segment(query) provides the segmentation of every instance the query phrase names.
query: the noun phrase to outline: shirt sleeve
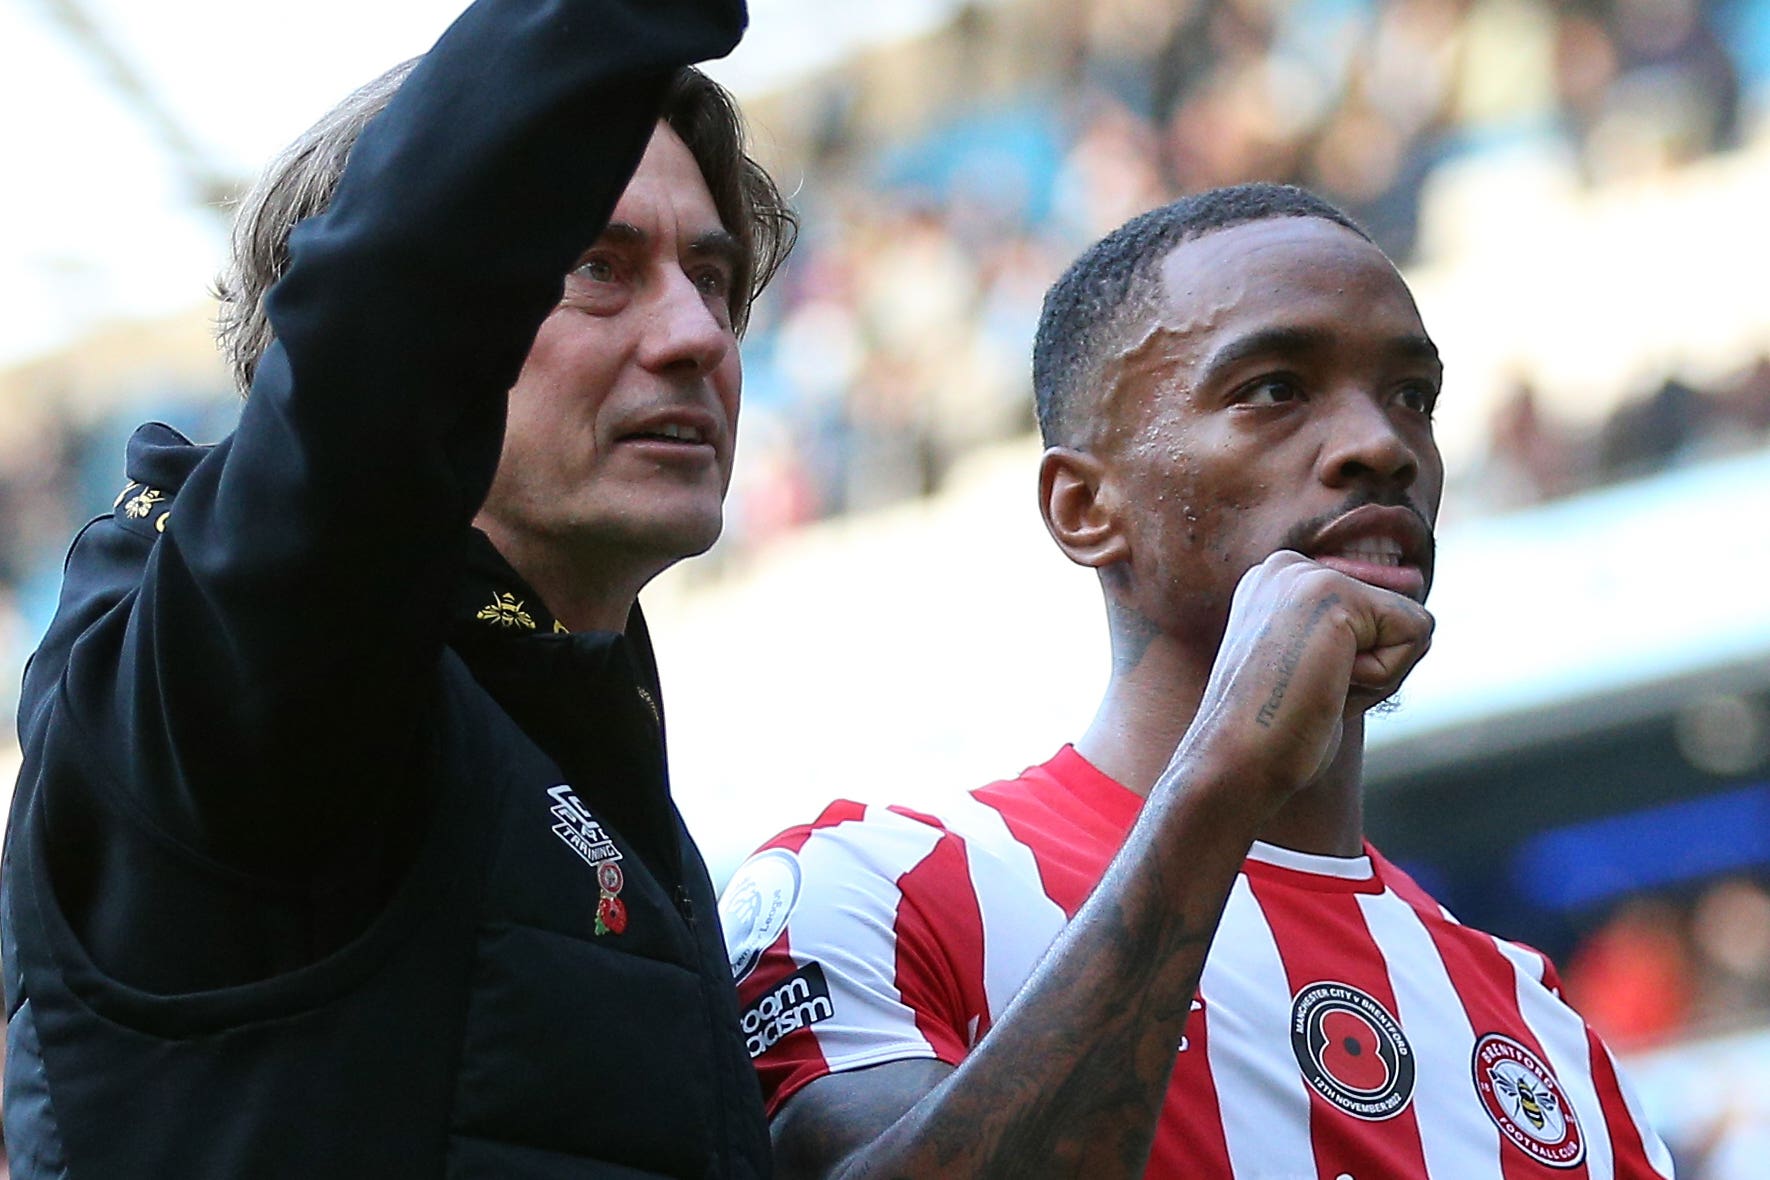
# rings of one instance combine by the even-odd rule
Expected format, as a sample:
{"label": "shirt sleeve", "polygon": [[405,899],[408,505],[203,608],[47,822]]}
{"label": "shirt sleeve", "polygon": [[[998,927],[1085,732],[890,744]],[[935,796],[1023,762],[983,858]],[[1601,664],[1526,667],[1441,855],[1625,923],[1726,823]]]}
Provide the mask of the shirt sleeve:
{"label": "shirt sleeve", "polygon": [[471,526],[498,464],[506,396],[573,260],[599,233],[643,152],[674,69],[728,51],[745,20],[739,0],[479,0],[439,41],[357,143],[331,206],[293,231],[290,266],[266,304],[277,339],[263,358],[236,431],[189,473],[131,592],[68,644],[64,680],[47,694],[73,715],[71,755],[172,842],[255,875],[289,878],[398,813],[389,797],[414,790],[411,752],[432,700],[449,599]]}
{"label": "shirt sleeve", "polygon": [[[810,825],[791,829],[767,843],[736,872],[722,896],[720,911],[739,991],[742,1026],[771,1117],[801,1087],[828,1074],[904,1059],[939,1059],[957,1066],[985,1025],[981,980],[967,965],[964,913],[978,905],[963,865],[962,837],[893,811],[838,801]],[[953,924],[938,919],[941,914],[961,915]]]}

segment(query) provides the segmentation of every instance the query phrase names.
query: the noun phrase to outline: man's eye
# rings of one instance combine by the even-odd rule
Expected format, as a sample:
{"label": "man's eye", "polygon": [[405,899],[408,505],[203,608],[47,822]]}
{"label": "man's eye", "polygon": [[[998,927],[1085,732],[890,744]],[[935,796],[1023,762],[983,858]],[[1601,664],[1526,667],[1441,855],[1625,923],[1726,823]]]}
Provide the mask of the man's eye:
{"label": "man's eye", "polygon": [[1397,395],[1397,400],[1404,408],[1430,417],[1434,411],[1438,393],[1434,387],[1420,382],[1404,386]]}
{"label": "man's eye", "polygon": [[1258,405],[1275,405],[1288,403],[1301,398],[1301,391],[1296,382],[1286,377],[1266,377],[1246,386],[1239,399],[1243,404]]}
{"label": "man's eye", "polygon": [[703,294],[711,297],[724,298],[729,295],[731,284],[730,276],[722,269],[710,268],[698,272],[694,277],[695,286]]}
{"label": "man's eye", "polygon": [[595,283],[605,283],[614,281],[616,276],[614,267],[609,260],[602,258],[590,258],[581,263],[573,270],[573,275]]}

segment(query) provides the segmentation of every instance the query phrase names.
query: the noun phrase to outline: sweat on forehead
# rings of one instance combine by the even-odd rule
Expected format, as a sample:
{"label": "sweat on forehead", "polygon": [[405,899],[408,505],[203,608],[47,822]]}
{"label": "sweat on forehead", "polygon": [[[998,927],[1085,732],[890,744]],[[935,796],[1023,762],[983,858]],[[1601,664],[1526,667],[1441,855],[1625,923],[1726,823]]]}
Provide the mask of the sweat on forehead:
{"label": "sweat on forehead", "polygon": [[1076,419],[1086,410],[1088,391],[1097,391],[1107,361],[1130,345],[1161,286],[1161,263],[1179,244],[1217,230],[1275,218],[1312,217],[1336,223],[1368,241],[1370,236],[1339,208],[1306,190],[1286,185],[1255,183],[1203,191],[1138,216],[1087,249],[1047,292],[1033,350],[1033,384],[1038,421],[1046,446],[1077,442]]}

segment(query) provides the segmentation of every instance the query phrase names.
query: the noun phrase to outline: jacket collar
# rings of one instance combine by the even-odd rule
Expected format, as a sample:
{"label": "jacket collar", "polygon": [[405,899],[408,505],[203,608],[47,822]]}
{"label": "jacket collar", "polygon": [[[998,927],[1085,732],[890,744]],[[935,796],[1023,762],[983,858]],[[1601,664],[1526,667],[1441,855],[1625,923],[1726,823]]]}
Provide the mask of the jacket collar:
{"label": "jacket collar", "polygon": [[480,529],[471,529],[449,614],[451,643],[476,657],[475,662],[539,659],[549,663],[568,657],[580,668],[630,664],[629,672],[655,724],[662,729],[661,695],[655,657],[644,616],[637,602],[632,606],[624,632],[572,632],[552,614],[538,593],[515,570]]}
{"label": "jacket collar", "polygon": [[635,604],[623,633],[564,630],[529,584],[524,581],[480,531],[472,531],[450,618],[450,643],[475,679],[578,788],[598,814],[646,854],[677,871],[681,863],[680,826],[669,800],[663,714],[655,660],[642,614]]}
{"label": "jacket collar", "polygon": [[470,532],[462,575],[456,588],[450,615],[454,629],[512,636],[564,634],[569,630],[553,616],[540,597],[503,557],[483,532],[476,528]]}

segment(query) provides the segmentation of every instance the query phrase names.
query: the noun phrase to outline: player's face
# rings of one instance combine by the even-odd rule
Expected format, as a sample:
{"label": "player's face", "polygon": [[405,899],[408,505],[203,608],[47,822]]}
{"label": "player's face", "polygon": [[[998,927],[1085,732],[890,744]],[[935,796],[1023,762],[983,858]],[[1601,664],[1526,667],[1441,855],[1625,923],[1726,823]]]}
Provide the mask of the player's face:
{"label": "player's face", "polygon": [[1432,573],[1432,535],[1442,487],[1442,465],[1430,424],[1442,370],[1406,285],[1382,253],[1356,234],[1322,219],[1283,217],[1208,233],[1175,248],[1163,265],[1164,289],[1148,333],[1109,365],[1096,449],[1108,462],[1122,495],[1134,571],[1174,627],[1220,634],[1234,586],[1245,571],[1278,549],[1292,549],[1372,583],[1424,601]]}
{"label": "player's face", "polygon": [[625,567],[635,561],[661,565],[706,550],[720,534],[723,498],[730,480],[741,387],[739,356],[729,310],[736,258],[736,242],[723,226],[702,174],[682,139],[661,123],[602,235],[567,278],[561,302],[543,323],[510,396],[501,462],[479,522],[494,536],[533,548],[605,553]]}

